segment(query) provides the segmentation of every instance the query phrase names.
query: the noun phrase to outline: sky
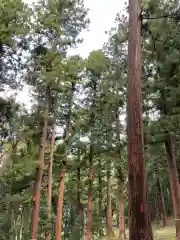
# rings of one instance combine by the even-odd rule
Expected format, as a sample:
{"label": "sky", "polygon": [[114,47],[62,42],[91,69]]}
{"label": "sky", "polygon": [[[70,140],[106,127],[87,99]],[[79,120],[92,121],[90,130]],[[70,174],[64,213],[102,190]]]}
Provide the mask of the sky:
{"label": "sky", "polygon": [[[114,25],[114,21],[117,13],[121,11],[123,8],[125,1],[126,0],[84,0],[85,7],[89,9],[89,13],[90,23],[89,30],[81,33],[81,36],[84,40],[82,44],[76,49],[75,50],[71,50],[71,54],[80,54],[85,59],[92,50],[100,49],[104,43],[107,39],[107,34],[106,36],[105,31],[107,31],[111,29]],[[17,97],[17,101],[19,101],[27,106],[29,105],[30,99],[28,91],[29,91],[27,87],[25,87],[24,90],[19,93]],[[30,2],[30,0],[25,0],[26,2]]]}

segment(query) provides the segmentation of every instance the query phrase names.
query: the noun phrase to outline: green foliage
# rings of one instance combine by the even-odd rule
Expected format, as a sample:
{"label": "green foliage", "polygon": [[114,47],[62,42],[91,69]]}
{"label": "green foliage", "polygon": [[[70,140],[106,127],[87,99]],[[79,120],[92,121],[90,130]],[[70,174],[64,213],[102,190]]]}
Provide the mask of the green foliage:
{"label": "green foliage", "polygon": [[[0,224],[1,232],[0,239],[14,239],[22,234],[24,240],[30,239],[31,213],[31,206],[34,183],[36,179],[36,171],[39,166],[39,160],[40,141],[45,117],[48,122],[48,136],[46,144],[44,173],[41,188],[41,196],[38,235],[38,239],[45,239],[45,233],[47,229],[54,236],[60,169],[62,165],[66,166],[63,218],[63,239],[82,239],[86,227],[85,214],[87,209],[89,176],[89,159],[90,151],[93,145],[93,165],[94,169],[93,190],[93,237],[97,239],[106,228],[108,197],[111,196],[114,221],[114,225],[118,225],[119,206],[120,201],[124,200],[126,224],[128,221],[127,156],[126,123],[120,119],[126,118],[127,48],[127,19],[124,15],[118,14],[116,19],[117,27],[109,32],[108,42],[104,45],[103,49],[92,51],[86,60],[77,55],[69,57],[67,53],[70,46],[75,46],[80,42],[79,33],[86,28],[88,23],[87,10],[81,0],[55,1],[39,1],[30,8],[20,1],[0,1],[0,15],[2,19],[0,26],[0,43],[3,50],[0,56],[3,85],[11,83],[14,75],[17,83],[20,75],[23,83],[30,85],[33,99],[33,107],[30,113],[11,100],[0,99],[0,111],[15,138],[8,141],[9,151],[0,162],[0,196],[2,200],[0,204]],[[144,5],[143,14],[144,18],[155,18],[153,19],[144,19],[143,23],[148,23],[142,33],[142,65],[143,115],[148,176],[149,204],[152,205],[157,195],[157,177],[161,181],[168,215],[172,214],[172,207],[169,178],[167,168],[164,144],[168,133],[172,133],[176,138],[174,145],[178,168],[180,170],[179,134],[180,130],[179,125],[180,99],[179,64],[180,60],[179,41],[179,25],[176,19],[170,18],[157,18],[177,11],[177,1],[159,1],[147,0]],[[56,127],[56,135],[53,160],[52,213],[49,218],[47,203],[47,188],[51,132],[53,123]],[[107,184],[111,182],[111,191],[107,193]]]}

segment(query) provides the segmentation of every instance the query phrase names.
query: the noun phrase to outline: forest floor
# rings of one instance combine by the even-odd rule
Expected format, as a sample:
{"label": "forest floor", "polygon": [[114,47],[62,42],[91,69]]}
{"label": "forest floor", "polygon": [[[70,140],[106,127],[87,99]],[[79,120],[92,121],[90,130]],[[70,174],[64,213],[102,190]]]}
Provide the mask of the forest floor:
{"label": "forest floor", "polygon": [[173,219],[169,219],[168,224],[168,226],[164,228],[160,226],[159,226],[155,223],[151,226],[153,226],[154,237],[154,240],[172,240],[176,239],[176,235],[174,221]]}
{"label": "forest floor", "polygon": [[[168,226],[164,228],[159,225],[158,227],[157,223],[155,223],[152,224],[154,236],[154,240],[174,240],[176,239],[175,234],[176,236],[175,231],[175,227],[173,219],[170,219],[168,222]],[[119,240],[119,238],[117,237],[113,238],[108,240]],[[107,238],[103,238],[100,240],[107,240]],[[127,231],[127,235],[128,237],[128,233]]]}

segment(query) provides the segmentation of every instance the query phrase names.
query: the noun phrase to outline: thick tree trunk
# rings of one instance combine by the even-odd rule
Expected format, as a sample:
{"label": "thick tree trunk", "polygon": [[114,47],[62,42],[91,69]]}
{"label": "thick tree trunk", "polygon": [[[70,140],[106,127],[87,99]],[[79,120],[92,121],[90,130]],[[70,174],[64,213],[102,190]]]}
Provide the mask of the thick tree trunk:
{"label": "thick tree trunk", "polygon": [[93,197],[93,179],[94,175],[93,162],[93,147],[91,144],[90,148],[89,161],[89,181],[88,194],[88,198],[87,215],[87,230],[85,238],[87,240],[91,240],[92,238],[92,226],[93,222],[91,221],[93,221],[92,217],[93,211],[93,201],[92,203]]}
{"label": "thick tree trunk", "polygon": [[129,194],[129,239],[132,240],[142,240],[140,239],[153,240],[152,230],[148,215],[147,196],[146,171],[145,167],[144,148],[143,138],[142,119],[142,110],[141,87],[141,65],[140,60],[141,38],[140,34],[141,30],[141,26],[140,11],[141,5],[140,0],[129,0],[129,34],[128,57],[128,108],[127,106],[128,114],[127,121],[128,143],[128,162]]}
{"label": "thick tree trunk", "polygon": [[171,189],[173,204],[174,214],[176,225],[176,238],[179,240],[180,238],[180,189],[178,175],[176,163],[172,145],[172,139],[170,134],[167,138],[166,142],[165,140],[165,145],[167,157],[168,167],[170,179]]}
{"label": "thick tree trunk", "polygon": [[[55,134],[55,126],[53,123],[52,130],[50,141],[50,154],[48,170],[48,199],[47,203],[48,207],[49,221],[51,218],[51,211],[52,195],[52,172],[53,160],[54,150]],[[46,232],[46,240],[50,240],[51,239],[51,235],[50,232]]]}
{"label": "thick tree trunk", "polygon": [[111,163],[110,163],[107,170],[107,235],[108,237],[112,237],[114,235],[113,232],[113,221],[112,208],[112,204],[111,189]]}
{"label": "thick tree trunk", "polygon": [[166,227],[167,226],[167,222],[168,218],[167,220],[166,208],[164,198],[164,196],[161,183],[160,184],[160,180],[161,179],[157,178],[157,184],[160,198],[161,208],[163,223],[163,227]]}
{"label": "thick tree trunk", "polygon": [[63,209],[63,204],[64,194],[65,178],[65,166],[62,166],[61,170],[60,171],[60,180],[59,184],[58,199],[57,211],[56,226],[56,230],[55,237],[56,235],[56,240],[60,240],[63,238],[61,237],[62,231],[62,225]]}
{"label": "thick tree trunk", "polygon": [[45,117],[42,136],[41,141],[40,153],[40,157],[39,159],[40,165],[37,170],[36,180],[34,188],[33,200],[32,219],[32,240],[37,240],[38,226],[38,221],[40,206],[40,196],[42,179],[43,175],[44,167],[44,157],[46,145],[47,135],[47,129],[48,123],[46,117],[48,116],[45,116]]}

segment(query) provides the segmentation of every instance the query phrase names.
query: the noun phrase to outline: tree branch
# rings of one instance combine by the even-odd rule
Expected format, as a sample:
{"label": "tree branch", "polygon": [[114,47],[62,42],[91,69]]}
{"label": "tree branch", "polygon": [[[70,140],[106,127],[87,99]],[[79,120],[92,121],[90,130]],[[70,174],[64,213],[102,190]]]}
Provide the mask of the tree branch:
{"label": "tree branch", "polygon": [[163,16],[151,17],[146,17],[142,16],[142,19],[149,20],[153,20],[167,18],[173,19],[180,20],[180,16],[164,15]]}

